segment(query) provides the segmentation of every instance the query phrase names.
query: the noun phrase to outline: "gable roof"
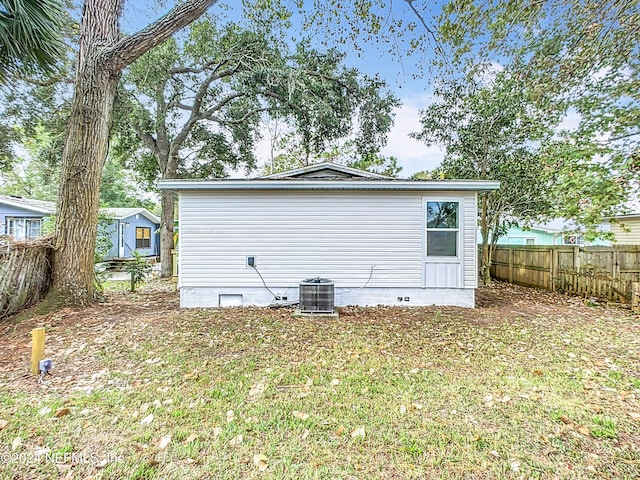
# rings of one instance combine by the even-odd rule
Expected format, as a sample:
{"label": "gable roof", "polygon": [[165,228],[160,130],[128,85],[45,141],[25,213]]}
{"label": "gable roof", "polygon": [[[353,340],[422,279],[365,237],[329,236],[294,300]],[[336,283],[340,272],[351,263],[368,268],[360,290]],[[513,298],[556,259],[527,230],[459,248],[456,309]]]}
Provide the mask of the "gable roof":
{"label": "gable roof", "polygon": [[19,208],[21,208],[35,212],[45,214],[54,214],[56,210],[55,202],[31,199],[18,196],[8,195],[0,195],[0,203]]}
{"label": "gable roof", "polygon": [[531,231],[535,231],[535,230],[547,233],[558,233],[562,232],[562,229],[553,227],[546,225],[528,225],[530,226],[522,227],[516,227],[519,229],[524,232]]}
{"label": "gable roof", "polygon": [[101,208],[100,212],[109,216],[117,220],[122,220],[133,216],[137,214],[142,215],[154,223],[160,224],[160,219],[156,216],[144,208]]}
{"label": "gable roof", "polygon": [[328,162],[321,163],[264,176],[258,177],[260,179],[311,179],[318,180],[322,179],[329,180],[379,179],[390,180],[394,178],[392,177],[353,168]]}
{"label": "gable roof", "polygon": [[246,190],[357,190],[380,191],[488,191],[498,189],[501,183],[497,181],[467,180],[413,180],[399,179],[326,162],[280,173],[251,179],[226,178],[205,180],[197,179],[186,179],[164,180],[158,181],[159,189],[176,191],[195,190],[237,191]]}

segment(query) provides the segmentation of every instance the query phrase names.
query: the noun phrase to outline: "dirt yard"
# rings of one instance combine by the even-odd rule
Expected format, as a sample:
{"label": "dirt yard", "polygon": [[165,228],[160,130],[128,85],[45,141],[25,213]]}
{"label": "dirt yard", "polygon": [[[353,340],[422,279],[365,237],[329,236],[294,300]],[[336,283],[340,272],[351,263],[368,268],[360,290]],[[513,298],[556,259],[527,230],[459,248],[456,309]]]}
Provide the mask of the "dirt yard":
{"label": "dirt yard", "polygon": [[[640,478],[640,319],[625,309],[503,283],[478,291],[476,309],[453,308],[343,307],[338,320],[292,318],[291,311],[252,308],[180,310],[171,283],[156,282],[134,294],[112,287],[104,302],[87,309],[67,309],[17,322],[10,319],[0,324],[0,478],[208,478],[335,479],[410,478]],[[47,328],[47,356],[53,359],[53,372],[41,381],[30,373],[30,330],[38,325]]]}

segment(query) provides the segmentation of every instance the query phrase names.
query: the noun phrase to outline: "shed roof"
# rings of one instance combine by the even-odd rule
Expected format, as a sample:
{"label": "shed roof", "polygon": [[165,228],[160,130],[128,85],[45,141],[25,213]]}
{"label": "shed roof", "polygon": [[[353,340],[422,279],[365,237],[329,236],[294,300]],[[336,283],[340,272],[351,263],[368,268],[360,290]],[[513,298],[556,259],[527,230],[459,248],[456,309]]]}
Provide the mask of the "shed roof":
{"label": "shed roof", "polygon": [[101,208],[100,211],[102,213],[110,216],[117,220],[122,220],[133,216],[137,214],[142,215],[154,223],[160,224],[160,219],[156,216],[144,208]]}
{"label": "shed roof", "polygon": [[289,179],[293,178],[304,179],[346,180],[365,179],[384,179],[391,180],[394,178],[380,174],[353,168],[329,162],[321,163],[264,176],[258,178],[263,179]]}
{"label": "shed roof", "polygon": [[614,217],[610,217],[609,221],[610,220],[615,219],[617,220],[634,219],[640,218],[640,212],[635,212],[637,213],[630,213],[618,215]]}

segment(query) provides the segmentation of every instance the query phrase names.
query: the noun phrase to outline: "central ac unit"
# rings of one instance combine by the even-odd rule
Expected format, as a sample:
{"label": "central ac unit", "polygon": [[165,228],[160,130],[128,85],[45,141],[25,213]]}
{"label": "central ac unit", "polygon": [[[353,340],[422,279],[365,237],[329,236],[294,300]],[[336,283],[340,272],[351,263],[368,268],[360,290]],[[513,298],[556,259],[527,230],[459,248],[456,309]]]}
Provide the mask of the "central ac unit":
{"label": "central ac unit", "polygon": [[305,313],[334,313],[334,282],[328,279],[316,277],[316,278],[307,279],[300,282],[299,289],[299,302],[300,312]]}

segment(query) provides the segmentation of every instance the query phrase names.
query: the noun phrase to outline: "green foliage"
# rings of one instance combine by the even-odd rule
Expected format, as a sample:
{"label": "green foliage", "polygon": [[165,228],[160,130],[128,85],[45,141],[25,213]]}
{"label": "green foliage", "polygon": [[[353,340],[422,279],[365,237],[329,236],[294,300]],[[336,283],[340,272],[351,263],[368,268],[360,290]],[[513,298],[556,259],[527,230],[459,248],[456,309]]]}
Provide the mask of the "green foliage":
{"label": "green foliage", "polygon": [[544,145],[544,154],[548,159],[550,188],[548,192],[550,202],[555,207],[550,210],[551,216],[569,218],[582,227],[583,234],[588,240],[602,235],[599,231],[598,226],[604,218],[616,215],[624,212],[624,202],[628,200],[631,171],[613,168],[609,147],[588,138],[576,139],[574,135],[565,134]]}
{"label": "green foliage", "polygon": [[[56,82],[48,82],[44,83],[19,81],[16,89],[1,89],[0,116],[0,173],[3,181],[3,190],[7,193],[38,199],[56,201],[61,161],[69,113],[71,92],[69,83],[63,79]],[[100,189],[100,201],[102,207],[143,207],[151,209],[155,206],[145,195],[132,171],[116,158],[109,157],[106,162]],[[73,77],[72,64],[66,63],[64,73],[69,77]],[[15,168],[18,163],[22,168]]]}
{"label": "green foliage", "polygon": [[122,207],[126,208],[137,207],[147,208],[148,210],[152,211],[156,208],[156,204],[149,198],[143,196],[144,193],[137,183],[133,172],[125,167],[117,158],[109,157],[104,167],[100,190],[100,197],[101,207],[109,207],[113,208]]}
{"label": "green foliage", "polygon": [[285,153],[275,156],[273,160],[264,165],[262,171],[262,175],[269,175],[323,162],[328,162],[345,165],[354,168],[393,177],[397,177],[402,168],[397,165],[397,159],[394,157],[387,157],[378,154],[372,153],[359,156],[355,153],[355,147],[352,143],[348,143],[341,147],[336,147],[319,155],[308,161],[305,157],[305,153],[299,148],[292,147]]}
{"label": "green foliage", "polygon": [[[101,264],[113,246],[112,235],[114,231],[114,218],[101,212],[98,219],[96,245],[94,252],[94,289],[101,295],[104,290],[105,273],[106,265]],[[47,220],[51,219],[51,223],[47,222],[47,228],[53,230],[53,217],[48,217]],[[43,223],[43,229],[46,227]]]}
{"label": "green foliage", "polygon": [[47,216],[42,219],[41,230],[41,236],[48,236],[53,235],[55,227],[55,217],[54,215],[51,215]]}
{"label": "green foliage", "polygon": [[124,267],[125,271],[129,273],[131,280],[131,292],[134,292],[137,286],[142,283],[147,276],[151,273],[152,267],[145,257],[143,257],[136,249],[133,253],[133,258],[127,261]]}
{"label": "green foliage", "polygon": [[194,23],[181,41],[170,41],[146,54],[130,67],[124,76],[117,110],[115,151],[153,184],[158,178],[191,177],[199,178],[224,177],[229,170],[244,166],[251,169],[255,164],[254,145],[260,134],[259,127],[268,118],[278,119],[287,124],[294,135],[307,162],[311,155],[324,151],[341,138],[353,136],[357,153],[362,155],[375,154],[384,143],[392,121],[391,110],[398,103],[380,79],[363,77],[356,70],[343,67],[344,55],[335,49],[319,52],[305,40],[299,41],[292,51],[282,39],[281,26],[275,23],[244,28],[234,24],[219,25],[214,17],[207,16]]}
{"label": "green foliage", "polygon": [[397,165],[397,158],[393,157],[394,156],[387,157],[373,153],[364,155],[360,158],[352,161],[348,161],[347,164],[350,167],[372,172],[396,178],[402,169],[403,168]]}
{"label": "green foliage", "polygon": [[0,83],[4,83],[8,75],[24,74],[31,75],[39,72],[52,73],[65,51],[65,45],[62,33],[68,23],[68,17],[64,10],[64,2],[59,0],[0,0]]}
{"label": "green foliage", "polygon": [[13,170],[14,162],[13,146],[16,141],[18,136],[16,130],[6,125],[0,124],[0,172],[7,172]]}
{"label": "green foliage", "polygon": [[101,213],[98,220],[98,226],[97,239],[95,253],[95,263],[102,262],[107,254],[113,246],[112,238],[114,218]]}
{"label": "green foliage", "polygon": [[559,169],[555,197],[560,204],[560,213],[588,226],[617,211],[617,206],[640,180],[640,94],[639,81],[640,35],[637,0],[602,2],[593,0],[532,2],[524,0],[450,0],[443,8],[439,21],[439,36],[449,55],[436,63],[443,75],[454,75],[463,66],[485,62],[497,62],[508,65],[535,103],[553,116],[573,115],[577,118],[578,126],[565,132],[549,146],[550,154],[560,155],[563,161]]}
{"label": "green foliage", "polygon": [[52,154],[61,144],[56,146],[59,137],[49,129],[49,125],[39,124],[29,130],[19,129],[21,144],[26,152],[26,158],[13,155],[14,162],[20,161],[22,169],[9,168],[2,173],[5,182],[4,189],[7,193],[36,199],[52,201],[56,201],[59,170],[59,156]]}

